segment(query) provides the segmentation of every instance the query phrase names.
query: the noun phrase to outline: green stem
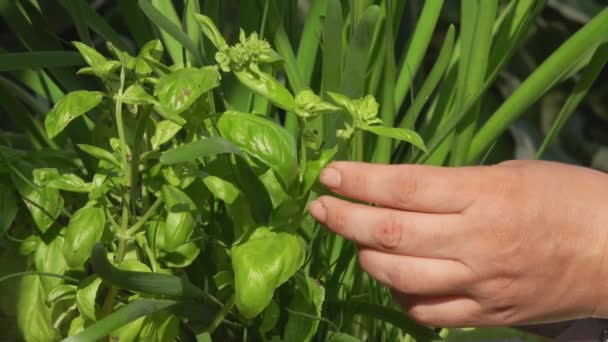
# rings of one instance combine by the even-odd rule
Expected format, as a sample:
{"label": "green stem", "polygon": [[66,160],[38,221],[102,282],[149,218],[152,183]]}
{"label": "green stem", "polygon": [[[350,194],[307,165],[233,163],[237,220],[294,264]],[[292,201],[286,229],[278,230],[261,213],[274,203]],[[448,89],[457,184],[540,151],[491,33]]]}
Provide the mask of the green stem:
{"label": "green stem", "polygon": [[[125,79],[125,70],[122,66],[120,77],[120,87],[116,96],[115,116],[118,134],[120,141],[124,177],[126,188],[123,194],[122,215],[120,230],[118,236],[119,239],[115,261],[118,266],[123,261],[126,251],[127,240],[126,235],[128,228],[129,220],[130,194],[132,190],[131,164],[130,166],[123,120],[122,115],[122,104]],[[117,286],[112,286],[107,295],[102,310],[102,317],[109,315],[113,310],[118,290]]]}
{"label": "green stem", "polygon": [[156,199],[156,200],[150,207],[146,212],[132,227],[127,230],[126,235],[128,236],[132,236],[136,234],[144,225],[156,212],[162,203],[163,202],[161,198],[160,197]]}
{"label": "green stem", "polygon": [[71,277],[59,274],[44,272],[27,271],[23,272],[20,272],[11,274],[1,277],[0,278],[0,283],[11,279],[25,276],[32,275],[51,277],[59,278],[69,282],[75,283],[79,283],[79,280]]}
{"label": "green stem", "polygon": [[214,332],[217,327],[223,322],[226,316],[230,311],[235,304],[235,295],[233,294],[229,299],[228,301],[215,317],[209,326],[207,330],[210,335]]}

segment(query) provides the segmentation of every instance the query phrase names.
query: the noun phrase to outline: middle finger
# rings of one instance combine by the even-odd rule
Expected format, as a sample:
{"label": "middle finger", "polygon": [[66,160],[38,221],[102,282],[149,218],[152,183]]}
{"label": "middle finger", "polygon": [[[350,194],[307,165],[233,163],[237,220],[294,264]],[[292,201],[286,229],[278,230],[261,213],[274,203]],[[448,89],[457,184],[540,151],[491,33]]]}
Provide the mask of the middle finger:
{"label": "middle finger", "polygon": [[460,242],[464,238],[463,227],[464,216],[459,214],[434,214],[404,211],[392,209],[374,207],[361,204],[357,204],[324,195],[312,203],[309,208],[311,215],[334,232],[361,245],[389,253],[423,257],[440,258],[458,258]]}

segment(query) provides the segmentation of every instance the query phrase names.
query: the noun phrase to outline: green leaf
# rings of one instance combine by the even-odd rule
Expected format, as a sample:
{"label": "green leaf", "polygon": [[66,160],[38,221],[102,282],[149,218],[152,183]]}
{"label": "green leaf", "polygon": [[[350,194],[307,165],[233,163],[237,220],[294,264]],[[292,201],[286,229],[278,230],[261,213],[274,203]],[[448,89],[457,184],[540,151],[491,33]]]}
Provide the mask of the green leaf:
{"label": "green leaf", "polygon": [[186,162],[195,160],[199,158],[215,156],[219,154],[230,153],[239,155],[243,155],[237,146],[230,142],[230,141],[220,137],[209,137],[191,143],[185,144],[168,151],[162,153],[160,160],[162,163],[167,165]]}
{"label": "green leaf", "polygon": [[204,15],[200,14],[194,14],[195,18],[202,30],[205,35],[211,42],[218,49],[227,45],[227,44],[222,35],[216,26],[210,18]]}
{"label": "green leaf", "polygon": [[12,224],[15,218],[18,211],[17,202],[17,197],[13,188],[6,185],[0,182],[0,239],[8,231]]}
{"label": "green leaf", "polygon": [[18,306],[18,324],[25,340],[30,341],[51,342],[59,340],[60,336],[53,326],[51,319],[51,313],[49,308],[45,302],[45,297],[39,276],[27,276],[22,279],[20,288]]}
{"label": "green leaf", "polygon": [[162,59],[163,53],[163,47],[162,43],[158,40],[153,40],[146,43],[141,49],[135,61],[135,72],[139,75],[144,76],[152,73],[154,69],[149,65],[149,61],[154,62],[158,62]]}
{"label": "green leaf", "polygon": [[102,281],[102,279],[94,275],[89,277],[79,284],[78,290],[76,292],[76,301],[80,314],[87,319],[93,321],[97,321],[96,307],[96,303],[97,293]]}
{"label": "green leaf", "polygon": [[408,129],[401,128],[397,128],[381,126],[370,126],[364,125],[359,127],[364,130],[375,134],[381,136],[387,137],[403,141],[410,143],[415,146],[426,152],[426,147],[421,137],[415,132]]}
{"label": "green leaf", "polygon": [[307,193],[313,186],[317,181],[321,171],[334,157],[338,151],[338,147],[334,146],[333,148],[323,150],[318,158],[314,160],[307,162],[303,177],[302,185],[300,193],[303,194]]}
{"label": "green leaf", "polygon": [[91,183],[87,183],[78,176],[72,173],[62,174],[56,169],[52,168],[43,168],[34,170],[34,177],[41,186],[65,191],[86,193],[92,191],[95,186]]}
{"label": "green leaf", "polygon": [[165,248],[169,251],[173,251],[190,239],[193,232],[195,224],[194,217],[192,212],[196,210],[196,206],[192,201],[185,193],[174,187],[167,185],[162,186],[162,197],[165,203],[167,212],[166,223],[166,227],[164,240]]}
{"label": "green leaf", "polygon": [[57,286],[51,290],[48,294],[47,299],[49,303],[53,304],[60,301],[64,300],[75,299],[77,287],[73,285],[62,284]]}
{"label": "green leaf", "polygon": [[23,178],[14,174],[11,175],[14,184],[31,214],[34,221],[39,230],[44,233],[53,223],[59,215],[64,204],[63,199],[57,189],[46,187],[40,187],[29,181],[24,180]]}
{"label": "green leaf", "polygon": [[78,210],[71,218],[65,233],[65,239],[63,253],[68,265],[72,268],[81,268],[89,257],[96,242],[100,241],[105,228],[106,219],[103,208],[91,207],[85,207]]}
{"label": "green leaf", "polygon": [[145,318],[138,338],[142,341],[174,341],[178,335],[179,329],[179,319],[169,311],[163,310],[150,315]]}
{"label": "green leaf", "polygon": [[232,261],[235,277],[236,305],[240,312],[247,318],[252,318],[261,313],[272,300],[274,290],[285,282],[300,268],[304,261],[304,249],[303,242],[296,234],[270,231],[268,227],[258,227],[246,242],[231,248]]}
{"label": "green leaf", "polygon": [[[152,150],[157,150],[161,145],[167,142],[173,138],[179,131],[183,127],[170,120],[161,120],[156,126],[155,132],[150,141],[152,146]],[[162,156],[161,159],[162,162]]]}
{"label": "green leaf", "polygon": [[[34,257],[34,261],[37,271],[41,272],[52,273],[61,275],[68,269],[66,261],[63,255],[64,237],[58,236],[48,243],[46,243],[42,240],[38,243],[36,252]],[[64,282],[64,280],[56,277],[41,277],[40,281],[44,290],[47,294],[51,292],[51,290],[60,285]]]}
{"label": "green leaf", "polygon": [[264,72],[260,71],[255,72],[249,71],[236,71],[235,74],[241,83],[254,92],[266,98],[275,105],[289,112],[293,112],[296,108],[295,99],[288,89],[272,76]]}
{"label": "green leaf", "polygon": [[102,92],[81,90],[69,93],[57,102],[51,111],[45,116],[45,128],[49,138],[53,138],[63,131],[70,122],[75,119],[86,113],[100,104],[104,96]]}
{"label": "green leaf", "polygon": [[104,149],[95,146],[83,144],[76,145],[83,151],[88,154],[98,159],[109,163],[117,167],[117,168],[121,168],[121,165],[115,156],[110,152]]}
{"label": "green leaf", "polygon": [[266,308],[262,314],[262,321],[260,324],[259,331],[263,334],[268,332],[272,330],[277,324],[280,317],[280,309],[276,301],[272,300],[270,304]]}
{"label": "green leaf", "polygon": [[133,105],[154,104],[156,101],[152,95],[148,94],[144,88],[139,84],[133,84],[126,89],[122,96],[123,103]]}
{"label": "green leaf", "polygon": [[68,332],[68,336],[72,336],[77,334],[84,330],[85,320],[82,316],[78,316],[74,318],[70,324],[70,326]]}
{"label": "green leaf", "polygon": [[73,42],[73,44],[78,50],[88,65],[94,68],[100,67],[106,63],[107,59],[93,48],[87,45],[80,42]]}
{"label": "green leaf", "polygon": [[177,304],[177,301],[167,300],[141,299],[132,302],[83,330],[76,335],[70,337],[63,340],[63,342],[93,342],[97,341],[103,337],[107,336],[117,329],[127,324],[140,318],[171,307]]}
{"label": "green leaf", "polygon": [[295,140],[284,128],[269,120],[255,115],[232,111],[228,111],[223,114],[218,121],[218,128],[222,136],[230,141],[247,153],[273,169],[287,186],[296,179],[298,172],[297,152]]}
{"label": "green leaf", "polygon": [[137,292],[154,295],[162,295],[179,298],[200,298],[206,295],[204,291],[197,287],[187,280],[176,276],[166,274],[156,273],[123,271],[111,265],[107,258],[105,249],[100,242],[94,248],[91,257],[91,261],[94,272],[100,276],[105,281],[122,288]]}
{"label": "green leaf", "polygon": [[156,87],[156,92],[158,96],[161,107],[171,115],[176,115],[182,112],[191,106],[199,97],[215,87],[219,86],[219,74],[214,67],[197,68],[189,67],[174,72],[165,76],[161,77]]}
{"label": "green leaf", "polygon": [[[303,313],[316,317],[322,317],[321,313],[323,302],[325,298],[325,289],[315,280],[303,274],[297,274],[295,278],[295,294],[289,306],[292,311]],[[308,341],[312,339],[316,332],[320,321],[315,319],[296,314],[290,312],[287,324],[285,328],[285,335],[284,339],[287,341]]]}
{"label": "green leaf", "polygon": [[354,336],[345,333],[339,332],[330,332],[327,341],[330,342],[361,342],[362,340]]}
{"label": "green leaf", "polygon": [[140,318],[135,320],[125,325],[114,331],[110,334],[109,339],[111,341],[130,342],[134,342],[138,341],[138,336],[142,327],[145,317]]}
{"label": "green leaf", "polygon": [[195,242],[188,242],[163,255],[162,260],[170,267],[174,267],[183,268],[189,266],[197,258],[200,253],[200,249]]}
{"label": "green leaf", "polygon": [[120,65],[120,63],[116,61],[109,61],[102,55],[92,48],[82,43],[78,42],[73,42],[73,43],[79,51],[87,64],[91,66],[89,67],[83,68],[78,71],[79,74],[89,74],[94,75],[102,79],[107,79]]}

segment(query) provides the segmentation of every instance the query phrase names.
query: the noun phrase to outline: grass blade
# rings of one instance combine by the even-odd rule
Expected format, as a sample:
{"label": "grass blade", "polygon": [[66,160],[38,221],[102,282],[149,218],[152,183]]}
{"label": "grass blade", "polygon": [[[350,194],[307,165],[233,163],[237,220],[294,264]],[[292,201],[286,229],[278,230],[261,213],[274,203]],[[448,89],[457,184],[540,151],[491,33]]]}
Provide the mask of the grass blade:
{"label": "grass blade", "polygon": [[157,273],[141,272],[123,271],[113,266],[108,260],[106,256],[106,251],[102,244],[98,242],[93,249],[91,256],[91,262],[95,273],[99,275],[102,279],[118,287],[142,293],[154,295],[164,295],[179,298],[198,298],[205,297],[206,293],[187,280],[176,276]]}
{"label": "grass blade", "polygon": [[608,41],[608,37],[605,33],[605,29],[608,25],[608,9],[604,9],[586,25],[580,29],[538,67],[503,104],[474,137],[468,159],[469,164],[475,162],[501,133],[505,131],[514,120],[527,108],[531,105],[556,83],[562,80],[563,76],[570,72],[564,65],[574,65],[580,58],[585,56],[591,50]]}
{"label": "grass blade", "polygon": [[454,46],[455,34],[455,29],[452,24],[449,28],[445,39],[436,61],[424,82],[411,106],[408,109],[398,126],[404,128],[413,129],[417,119],[422,109],[432,94],[441,79],[444,75],[451,60]]}
{"label": "grass blade", "polygon": [[[382,103],[380,115],[382,120],[386,126],[392,127],[394,124],[396,109],[395,105],[394,92],[396,81],[395,72],[396,74],[396,67],[394,45],[394,37],[392,16],[388,9],[392,7],[392,1],[387,0],[383,9],[385,10],[384,35],[383,33],[385,51],[384,55],[385,59],[385,64],[383,70]],[[377,163],[389,163],[392,150],[392,141],[389,137],[383,136],[379,136],[377,140],[373,156],[373,161]]]}
{"label": "grass blade", "polygon": [[543,141],[536,154],[535,158],[540,159],[548,146],[554,139],[558,133],[563,127],[578,106],[586,95],[608,61],[608,44],[603,44],[595,53],[591,61],[582,73],[581,77],[568,97],[552,126],[549,132]]}
{"label": "grass blade", "polygon": [[394,98],[395,104],[395,108],[400,108],[406,97],[411,86],[411,83],[415,76],[426,53],[440,14],[443,4],[443,0],[437,0],[435,1],[425,1],[423,9],[418,21],[416,28],[410,42],[407,47],[407,51],[397,79]]}
{"label": "grass blade", "polygon": [[[492,40],[492,33],[498,5],[498,0],[462,0],[461,19],[464,32],[463,41],[459,66],[458,89],[456,104],[458,109],[463,104],[483,86]],[[452,165],[461,166],[466,160],[470,146],[470,142],[476,129],[481,104],[479,100],[457,128],[457,137],[452,156]]]}
{"label": "grass blade", "polygon": [[140,318],[175,306],[178,302],[170,300],[140,299],[134,301],[99,321],[94,323],[79,333],[63,340],[63,342],[94,342],[110,334],[117,329],[127,324]]}
{"label": "grass blade", "polygon": [[326,10],[329,0],[312,0],[309,11],[304,25],[297,52],[297,61],[304,84],[310,84],[313,74],[315,64],[317,57],[322,30],[322,23],[321,19],[322,13]]}
{"label": "grass blade", "polygon": [[[106,20],[94,10],[83,0],[79,0],[72,5],[78,7],[78,15],[83,17],[84,21],[89,27],[91,29],[102,37],[106,41],[110,41],[119,49],[132,52],[128,45],[124,41],[122,37],[118,34]],[[68,2],[73,2],[73,0],[69,0]]]}
{"label": "grass blade", "polygon": [[346,310],[349,310],[355,313],[370,317],[393,325],[402,329],[403,332],[409,334],[417,341],[430,341],[442,338],[431,329],[420,325],[406,316],[401,311],[381,305],[357,301],[346,301],[339,304],[344,306]]}
{"label": "grass blade", "polygon": [[117,4],[123,19],[124,24],[126,26],[139,47],[156,38],[149,25],[149,22],[144,14],[140,9],[136,1],[119,1]]}
{"label": "grass blade", "polygon": [[[158,26],[164,39],[169,53],[176,64],[183,64],[183,58],[181,48],[182,46],[195,57],[194,65],[202,65],[202,59],[198,48],[186,33],[181,29],[179,19],[171,2],[157,1],[156,7],[148,0],[139,0],[139,6],[144,13],[154,24]],[[157,7],[160,7],[161,11]]]}
{"label": "grass blade", "polygon": [[59,3],[69,12],[77,31],[80,38],[80,41],[90,46],[93,46],[93,42],[91,38],[85,18],[81,9],[82,4],[83,6],[83,1],[72,1],[60,0]]}
{"label": "grass blade", "polygon": [[50,68],[61,67],[80,66],[86,64],[79,53],[71,51],[38,51],[36,52],[25,52],[0,54],[0,72],[27,69]]}

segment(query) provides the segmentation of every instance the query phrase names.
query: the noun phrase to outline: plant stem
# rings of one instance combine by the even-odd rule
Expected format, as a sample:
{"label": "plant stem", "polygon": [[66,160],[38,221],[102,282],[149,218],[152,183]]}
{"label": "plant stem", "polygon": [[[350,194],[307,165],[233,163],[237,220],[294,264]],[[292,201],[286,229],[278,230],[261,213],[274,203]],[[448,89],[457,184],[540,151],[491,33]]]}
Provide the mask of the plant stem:
{"label": "plant stem", "polygon": [[128,236],[132,236],[137,233],[138,230],[154,215],[156,211],[162,203],[163,202],[161,198],[160,197],[156,199],[156,200],[150,207],[146,212],[131,228],[127,230],[126,235]]}
{"label": "plant stem", "polygon": [[[118,266],[123,261],[126,251],[127,240],[126,235],[128,228],[129,221],[130,193],[132,190],[131,183],[132,179],[126,140],[122,115],[122,103],[125,79],[125,70],[122,66],[120,77],[120,87],[116,96],[115,116],[118,134],[120,141],[122,159],[124,176],[126,187],[123,193],[122,216],[120,230],[118,236],[119,239],[115,261]],[[102,310],[102,317],[106,316],[112,312],[118,291],[117,286],[111,286],[104,302]]]}
{"label": "plant stem", "polygon": [[226,316],[235,304],[235,295],[233,294],[229,299],[227,303],[224,306],[218,313],[214,318],[207,330],[210,335],[211,335],[218,326],[222,323]]}

